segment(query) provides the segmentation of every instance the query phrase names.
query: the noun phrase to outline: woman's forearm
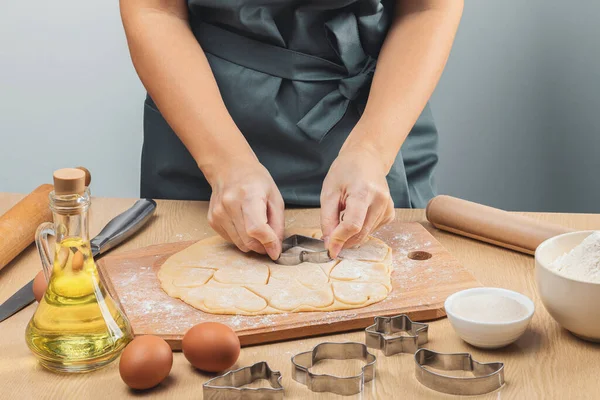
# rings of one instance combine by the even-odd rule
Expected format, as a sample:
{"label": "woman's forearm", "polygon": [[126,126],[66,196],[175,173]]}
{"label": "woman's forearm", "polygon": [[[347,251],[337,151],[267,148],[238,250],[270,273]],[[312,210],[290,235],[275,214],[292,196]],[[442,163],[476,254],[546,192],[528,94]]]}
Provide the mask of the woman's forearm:
{"label": "woman's forearm", "polygon": [[419,116],[435,88],[447,60],[462,13],[463,0],[402,0],[398,1],[396,17],[387,36],[379,57],[367,105],[361,119],[343,146],[342,151],[358,149],[362,151],[371,151],[380,157],[386,170],[390,169],[400,148]]}
{"label": "woman's forearm", "polygon": [[233,162],[256,161],[255,155],[227,111],[206,57],[190,29],[187,18],[187,4],[185,0],[121,0],[121,13],[131,55],[134,66],[142,82],[164,117],[192,155],[210,183],[220,166],[233,164]]}

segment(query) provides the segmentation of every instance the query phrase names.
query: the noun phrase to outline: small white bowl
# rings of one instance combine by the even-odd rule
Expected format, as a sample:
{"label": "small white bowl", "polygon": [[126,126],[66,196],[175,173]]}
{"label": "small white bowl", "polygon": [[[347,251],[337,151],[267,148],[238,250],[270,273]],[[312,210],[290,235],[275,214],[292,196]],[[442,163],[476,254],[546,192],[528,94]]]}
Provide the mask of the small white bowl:
{"label": "small white bowl", "polygon": [[536,269],[536,277],[539,295],[548,313],[563,327],[582,339],[596,342],[600,342],[600,283],[585,282],[569,278],[560,274],[549,268],[550,264],[560,256],[569,251],[579,244],[594,231],[579,231],[559,235],[547,240],[539,245],[535,253]]}
{"label": "small white bowl", "polygon": [[[445,302],[445,309],[449,320],[456,333],[466,342],[476,347],[492,349],[506,346],[517,340],[526,330],[532,318],[535,308],[534,303],[526,296],[510,290],[500,288],[486,287],[463,290],[449,296]],[[510,321],[491,322],[485,321],[485,322],[462,318],[455,313],[453,308],[457,299],[480,294],[485,294],[496,295],[509,298],[515,300],[525,307],[527,311],[527,316]]]}

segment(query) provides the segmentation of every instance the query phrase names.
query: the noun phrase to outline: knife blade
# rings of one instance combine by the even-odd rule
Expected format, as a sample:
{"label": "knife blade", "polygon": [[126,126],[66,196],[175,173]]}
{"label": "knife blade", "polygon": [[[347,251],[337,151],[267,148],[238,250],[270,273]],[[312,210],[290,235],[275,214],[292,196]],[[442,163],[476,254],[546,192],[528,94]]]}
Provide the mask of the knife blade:
{"label": "knife blade", "polygon": [[[94,258],[107,252],[129,238],[141,228],[150,218],[154,212],[156,207],[156,202],[151,199],[140,199],[129,209],[112,219],[101,231],[97,236],[90,241],[92,252]],[[0,305],[0,322],[4,321],[30,304],[35,300],[32,289],[33,285],[33,279]]]}
{"label": "knife blade", "polygon": [[0,306],[0,323],[24,308],[35,300],[33,293],[33,280],[32,280],[21,288]]}

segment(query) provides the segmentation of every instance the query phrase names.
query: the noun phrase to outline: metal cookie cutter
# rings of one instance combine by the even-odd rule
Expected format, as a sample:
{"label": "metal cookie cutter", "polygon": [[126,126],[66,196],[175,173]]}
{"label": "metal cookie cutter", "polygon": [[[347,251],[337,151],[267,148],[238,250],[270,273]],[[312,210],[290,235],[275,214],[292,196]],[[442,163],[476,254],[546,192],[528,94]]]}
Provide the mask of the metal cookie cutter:
{"label": "metal cookie cutter", "polygon": [[[315,238],[299,235],[293,235],[282,241],[282,253],[278,259],[274,262],[284,265],[296,265],[303,262],[322,263],[333,261],[330,257],[323,241]],[[298,248],[295,250],[292,248]]]}
{"label": "metal cookie cutter", "polygon": [[[421,345],[425,344],[428,340],[428,325],[423,323],[413,322],[406,314],[403,314],[391,317],[375,317],[375,323],[365,329],[365,340],[367,347],[383,350],[385,356],[390,356],[399,353],[415,353]],[[390,337],[388,336],[396,333],[406,332],[409,335],[403,336],[396,336]]]}
{"label": "metal cookie cutter", "polygon": [[[353,342],[340,343],[326,342],[315,346],[312,350],[295,355],[291,360],[293,365],[292,378],[296,381],[307,386],[311,391],[318,392],[330,392],[342,395],[351,395],[356,394],[362,391],[365,383],[375,379],[375,367],[376,357],[368,351],[367,346],[361,343]],[[357,375],[348,377],[340,377],[332,375],[322,374],[314,374],[308,369],[323,359],[357,359],[362,360],[366,363],[363,367],[361,373]]]}
{"label": "metal cookie cutter", "polygon": [[[433,390],[449,394],[460,395],[478,395],[488,393],[498,389],[504,385],[504,364],[500,362],[486,363],[480,363],[474,360],[470,353],[460,353],[448,354],[440,353],[427,349],[419,349],[415,354],[416,368],[415,373],[418,381],[425,386]],[[447,371],[470,371],[475,376],[471,377],[459,377],[439,374],[424,367],[426,366]]]}
{"label": "metal cookie cutter", "polygon": [[[272,371],[266,362],[262,361],[250,366],[227,372],[223,375],[211,379],[203,384],[203,398],[206,400],[223,400],[227,399],[240,400],[282,400],[284,392],[283,386],[281,384],[281,373],[278,371]],[[253,388],[241,387],[260,379],[264,379],[269,381],[271,387]]]}

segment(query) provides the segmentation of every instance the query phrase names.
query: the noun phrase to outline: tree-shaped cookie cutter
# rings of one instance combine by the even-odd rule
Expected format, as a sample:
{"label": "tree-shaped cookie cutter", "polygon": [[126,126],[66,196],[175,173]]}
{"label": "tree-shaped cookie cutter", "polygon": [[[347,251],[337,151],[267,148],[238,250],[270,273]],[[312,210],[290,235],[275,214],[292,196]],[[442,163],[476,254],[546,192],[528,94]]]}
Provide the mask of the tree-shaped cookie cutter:
{"label": "tree-shaped cookie cutter", "polygon": [[[375,317],[375,323],[365,329],[365,340],[367,347],[382,350],[385,356],[390,356],[399,353],[409,353],[414,354],[419,348],[428,341],[428,324],[413,322],[406,314],[401,314],[393,317]],[[407,335],[395,335],[399,333],[404,333]]]}
{"label": "tree-shaped cookie cutter", "polygon": [[[324,342],[316,346],[310,351],[300,353],[292,357],[291,360],[293,366],[292,377],[295,381],[307,386],[307,388],[314,392],[330,392],[342,395],[351,395],[359,393],[363,390],[365,384],[375,378],[375,368],[376,356],[369,352],[365,344],[354,342],[337,343],[331,342]],[[342,377],[326,374],[316,374],[309,371],[308,369],[323,359],[335,359],[339,360],[352,359],[358,359],[364,361],[365,363],[360,374],[354,376]]]}
{"label": "tree-shaped cookie cutter", "polygon": [[[495,391],[504,385],[504,364],[500,362],[481,363],[473,359],[470,353],[440,353],[427,349],[421,348],[414,354],[416,365],[415,376],[420,383],[433,390],[444,393],[456,395],[479,395]],[[426,367],[434,368],[440,371],[465,371],[473,373],[473,377],[461,377],[446,375],[440,372],[430,370]]]}
{"label": "tree-shaped cookie cutter", "polygon": [[[281,383],[281,372],[271,370],[266,361],[262,361],[249,366],[227,372],[223,375],[213,378],[203,384],[203,398],[206,400],[220,400],[224,399],[241,400],[283,400],[284,389]],[[260,379],[265,379],[270,383],[271,387],[252,388],[241,387]]]}

